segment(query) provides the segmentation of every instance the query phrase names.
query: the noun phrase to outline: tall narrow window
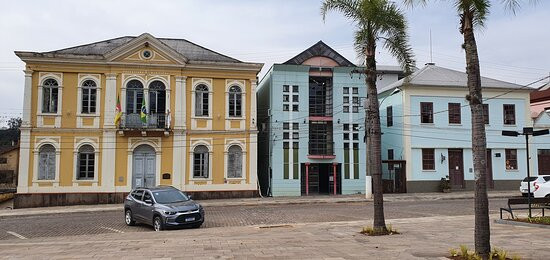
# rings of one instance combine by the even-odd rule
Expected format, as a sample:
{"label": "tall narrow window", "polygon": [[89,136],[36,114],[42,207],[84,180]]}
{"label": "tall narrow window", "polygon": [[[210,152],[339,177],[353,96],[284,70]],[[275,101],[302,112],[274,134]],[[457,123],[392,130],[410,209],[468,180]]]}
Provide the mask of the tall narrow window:
{"label": "tall narrow window", "polygon": [[231,86],[229,90],[229,116],[232,117],[241,117],[242,115],[242,95],[241,88],[238,86]]}
{"label": "tall narrow window", "polygon": [[149,86],[149,110],[148,112],[153,115],[158,114],[162,114],[163,116],[166,112],[166,88],[164,84],[160,81],[153,81]]}
{"label": "tall narrow window", "polygon": [[505,149],[505,154],[506,160],[505,164],[506,170],[516,170],[518,169],[517,154],[517,150],[515,149]]}
{"label": "tall narrow window", "polygon": [[420,103],[421,109],[421,123],[433,123],[433,103],[431,102],[422,102]]}
{"label": "tall narrow window", "polygon": [[209,91],[207,86],[203,84],[199,84],[195,89],[195,116],[208,116],[209,114]]}
{"label": "tall narrow window", "polygon": [[489,104],[483,104],[484,120],[485,124],[489,124]]}
{"label": "tall narrow window", "polygon": [[81,113],[86,114],[95,114],[96,111],[97,87],[96,83],[92,80],[87,80],[82,83],[82,102]]}
{"label": "tall narrow window", "polygon": [[389,160],[394,160],[394,151],[393,149],[389,149],[387,150],[388,156],[387,155],[388,159]]}
{"label": "tall narrow window", "polygon": [[507,125],[514,125],[516,124],[515,109],[515,105],[513,104],[504,104],[503,106],[504,120],[504,124]]}
{"label": "tall narrow window", "polygon": [[126,113],[129,114],[138,114],[140,113],[143,100],[143,85],[140,81],[136,80],[132,80],[127,83],[126,88]]}
{"label": "tall narrow window", "polygon": [[435,160],[434,149],[432,148],[426,148],[422,149],[422,169],[425,170],[435,170]]}
{"label": "tall narrow window", "polygon": [[57,81],[53,79],[48,79],[43,82],[42,89],[42,112],[45,113],[57,113],[58,105],[58,100],[59,86]]}
{"label": "tall narrow window", "polygon": [[232,145],[228,150],[228,178],[241,178],[242,176],[242,151],[241,147],[237,145]]}
{"label": "tall narrow window", "polygon": [[389,127],[393,126],[393,108],[392,106],[388,106],[386,110],[387,112],[387,127]]}
{"label": "tall narrow window", "polygon": [[47,144],[42,146],[39,150],[38,175],[38,180],[55,180],[56,162],[56,151],[53,145]]}
{"label": "tall narrow window", "polygon": [[448,120],[449,124],[461,124],[461,107],[460,103],[449,103],[448,106],[448,111],[449,115]]}
{"label": "tall narrow window", "polygon": [[94,180],[95,155],[94,148],[90,145],[84,145],[79,148],[78,153],[78,162],[77,167],[78,171],[77,175],[77,179],[82,180]]}
{"label": "tall narrow window", "polygon": [[209,152],[207,147],[203,145],[198,145],[194,150],[193,171],[193,177],[196,178],[208,178],[209,174]]}

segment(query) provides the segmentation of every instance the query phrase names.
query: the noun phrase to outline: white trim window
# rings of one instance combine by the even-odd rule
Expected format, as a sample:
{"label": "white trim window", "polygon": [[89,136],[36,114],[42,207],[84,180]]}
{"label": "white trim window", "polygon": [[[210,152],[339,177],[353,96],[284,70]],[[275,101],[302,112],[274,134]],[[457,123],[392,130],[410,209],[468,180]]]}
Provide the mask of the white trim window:
{"label": "white trim window", "polygon": [[56,150],[54,146],[50,144],[46,144],[41,146],[39,150],[38,176],[37,177],[38,180],[55,180],[56,162]]}
{"label": "white trim window", "polygon": [[229,113],[229,117],[242,117],[242,91],[240,87],[236,85],[234,85],[230,87],[229,92],[229,100],[228,105],[229,103],[229,110],[228,108]]}
{"label": "white trim window", "polygon": [[96,113],[97,89],[97,84],[92,80],[85,80],[82,84],[82,100],[81,113],[84,114],[94,114]]}
{"label": "white trim window", "polygon": [[203,84],[200,84],[196,86],[195,91],[195,116],[205,116],[205,117],[209,116],[209,90],[207,86]]}
{"label": "white trim window", "polygon": [[208,178],[209,176],[209,151],[207,147],[203,145],[199,145],[195,147],[193,154],[193,178]]}
{"label": "white trim window", "polygon": [[80,147],[78,151],[78,155],[77,157],[78,161],[77,170],[77,180],[94,180],[95,166],[95,152],[94,148],[90,145],[87,144]]}
{"label": "white trim window", "polygon": [[59,85],[56,79],[48,78],[43,82],[42,87],[42,113],[51,113],[56,114],[58,110],[59,86]]}
{"label": "white trim window", "polygon": [[242,163],[243,153],[241,147],[237,145],[233,145],[228,149],[227,176],[229,178],[242,178]]}
{"label": "white trim window", "polygon": [[130,80],[126,85],[126,114],[130,115],[131,114],[140,114],[142,106],[142,104],[144,96],[144,90],[143,83],[138,80]]}

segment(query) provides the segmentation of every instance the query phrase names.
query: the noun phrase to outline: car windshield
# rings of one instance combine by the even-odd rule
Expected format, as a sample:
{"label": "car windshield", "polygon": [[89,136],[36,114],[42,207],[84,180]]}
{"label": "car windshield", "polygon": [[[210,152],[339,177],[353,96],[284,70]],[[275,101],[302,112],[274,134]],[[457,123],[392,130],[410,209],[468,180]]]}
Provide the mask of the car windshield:
{"label": "car windshield", "polygon": [[524,178],[523,182],[532,182],[536,180],[538,178],[536,177],[527,177],[525,178]]}
{"label": "car windshield", "polygon": [[161,191],[153,191],[153,195],[157,203],[165,204],[181,202],[188,201],[189,199],[185,194],[180,191],[176,190],[163,190]]}

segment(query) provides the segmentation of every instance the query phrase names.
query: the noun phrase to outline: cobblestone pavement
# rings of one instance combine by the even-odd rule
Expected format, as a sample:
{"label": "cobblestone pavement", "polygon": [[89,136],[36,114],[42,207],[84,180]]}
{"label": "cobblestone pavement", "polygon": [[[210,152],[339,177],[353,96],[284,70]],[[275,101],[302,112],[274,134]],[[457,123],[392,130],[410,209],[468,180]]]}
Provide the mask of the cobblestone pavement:
{"label": "cobblestone pavement", "polygon": [[[473,249],[473,230],[474,220],[472,215],[465,216],[438,216],[387,220],[402,234],[392,236],[368,237],[358,233],[362,226],[371,224],[370,220],[297,224],[292,224],[269,228],[261,228],[257,226],[211,228],[141,233],[108,233],[77,237],[40,238],[25,240],[8,240],[0,241],[0,258],[13,259],[90,259],[94,258],[113,259],[296,259],[442,259],[449,254],[449,248],[464,244]],[[492,245],[507,250],[510,256],[518,255],[525,259],[549,259],[548,245],[550,234],[541,228],[504,225],[491,222],[491,237]],[[494,220],[498,215],[491,215]]]}
{"label": "cobblestone pavement", "polygon": [[[202,228],[279,224],[292,223],[334,222],[366,220],[372,218],[372,202],[358,202],[356,203],[332,203],[288,205],[231,206],[221,207],[205,207],[206,213],[206,220]],[[109,211],[105,212],[95,212],[45,215],[18,217],[8,217],[0,219],[0,240],[14,240],[47,237],[74,236],[107,233],[125,233],[151,231],[150,227],[145,225],[130,227],[126,226],[123,221],[123,213],[118,211]],[[473,214],[473,200],[468,200],[388,202],[385,203],[385,214],[387,219],[427,217],[434,216],[469,215]],[[506,202],[503,198],[490,200],[491,213],[497,213],[498,208],[504,206]]]}

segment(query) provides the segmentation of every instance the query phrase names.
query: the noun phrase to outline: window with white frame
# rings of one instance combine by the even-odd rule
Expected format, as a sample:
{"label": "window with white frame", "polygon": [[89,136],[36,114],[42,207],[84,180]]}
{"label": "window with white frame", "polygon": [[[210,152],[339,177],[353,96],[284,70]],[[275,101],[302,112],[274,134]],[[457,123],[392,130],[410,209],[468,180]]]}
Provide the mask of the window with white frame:
{"label": "window with white frame", "polygon": [[77,180],[94,180],[95,160],[95,152],[94,148],[90,145],[84,145],[79,148],[78,153],[77,160],[78,158],[77,167]]}
{"label": "window with white frame", "polygon": [[91,80],[85,80],[82,84],[82,102],[81,113],[84,114],[95,114],[96,112],[97,87],[95,81]]}
{"label": "window with white frame", "polygon": [[232,145],[228,150],[228,162],[227,166],[228,168],[227,173],[227,177],[230,178],[242,178],[242,150],[240,146],[236,145]]}
{"label": "window with white frame", "polygon": [[193,154],[193,177],[196,178],[208,178],[209,176],[209,151],[207,147],[203,145],[198,145],[200,146],[195,147]]}
{"label": "window with white frame", "polygon": [[235,85],[230,87],[229,92],[229,116],[232,117],[241,117],[242,115],[242,92],[240,87]]}
{"label": "window with white frame", "polygon": [[127,83],[126,88],[126,113],[129,114],[139,114],[141,111],[144,95],[143,85],[140,81],[136,80],[132,80]]}
{"label": "window with white frame", "polygon": [[59,86],[58,82],[54,79],[49,78],[45,80],[42,85],[42,113],[57,113],[58,105]]}
{"label": "window with white frame", "polygon": [[55,180],[56,162],[56,150],[54,146],[50,144],[46,144],[41,146],[39,150],[38,176],[37,180]]}
{"label": "window with white frame", "polygon": [[209,114],[209,91],[207,86],[203,84],[199,84],[195,89],[195,116],[208,116]]}

